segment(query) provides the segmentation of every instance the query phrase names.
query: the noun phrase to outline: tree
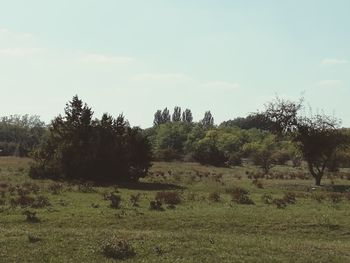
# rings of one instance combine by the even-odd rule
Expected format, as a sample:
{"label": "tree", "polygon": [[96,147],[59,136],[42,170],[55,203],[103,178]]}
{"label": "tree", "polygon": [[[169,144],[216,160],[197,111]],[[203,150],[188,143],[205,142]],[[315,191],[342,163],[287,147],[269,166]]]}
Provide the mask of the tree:
{"label": "tree", "polygon": [[181,107],[175,106],[174,111],[172,117],[172,121],[175,122],[180,122],[181,120]]}
{"label": "tree", "polygon": [[162,118],[163,124],[169,122],[170,122],[171,119],[169,110],[166,108],[165,108],[162,113]]}
{"label": "tree", "polygon": [[298,124],[297,126],[298,130],[295,134],[294,139],[308,165],[308,169],[315,180],[315,184],[319,186],[325,170],[330,165],[338,150],[344,148],[348,143],[348,137],[341,133],[341,132],[337,126],[338,122],[335,119],[328,116],[320,115],[316,115],[311,118],[302,118],[298,120]]}
{"label": "tree", "polygon": [[218,146],[218,135],[216,131],[212,130],[213,131],[208,131],[205,137],[197,142],[195,148],[193,155],[194,159],[202,164],[207,164],[215,166],[225,166],[229,159],[229,157],[223,152],[225,151],[220,150]]}
{"label": "tree", "polygon": [[162,112],[161,110],[157,110],[155,114],[154,115],[154,119],[153,124],[154,126],[158,126],[164,123],[162,116]]}
{"label": "tree", "polygon": [[41,121],[39,117],[35,115],[34,116],[26,115],[11,115],[11,116],[0,117],[0,155],[7,156],[13,155],[18,156],[28,156],[35,146],[38,145],[41,139],[47,131],[45,123]]}
{"label": "tree", "polygon": [[289,134],[296,145],[302,154],[308,165],[309,171],[315,180],[315,184],[319,186],[325,170],[328,165],[338,150],[349,145],[349,136],[344,135],[339,128],[340,121],[330,116],[318,114],[307,117],[299,116],[298,114],[303,105],[303,100],[296,102],[276,98],[276,100],[266,105],[266,109],[263,115],[274,123],[273,131],[280,136],[284,134]]}
{"label": "tree", "polygon": [[206,111],[204,117],[201,121],[201,123],[204,129],[208,129],[213,127],[214,125],[214,119],[210,111]]}
{"label": "tree", "polygon": [[269,174],[268,173],[271,168],[275,163],[275,160],[274,155],[278,146],[277,142],[276,141],[276,137],[273,135],[268,133],[262,140],[252,142],[244,145],[244,150],[249,153],[249,154],[252,158],[255,165],[259,165],[263,170],[265,174]]}
{"label": "tree", "polygon": [[189,123],[189,124],[193,122],[193,118],[192,113],[190,109],[186,109],[182,114],[182,122]]}
{"label": "tree", "polygon": [[72,100],[66,104],[65,115],[56,117],[51,123],[48,135],[33,155],[35,162],[30,170],[30,175],[35,178],[67,179],[68,180],[88,180],[103,183],[125,182],[136,181],[141,177],[145,176],[150,166],[151,156],[151,151],[149,142],[142,134],[140,130],[131,128],[123,115],[119,115],[116,119],[107,114],[103,114],[101,120],[98,119],[92,120],[93,113],[91,109],[78,98],[78,96],[74,96]]}

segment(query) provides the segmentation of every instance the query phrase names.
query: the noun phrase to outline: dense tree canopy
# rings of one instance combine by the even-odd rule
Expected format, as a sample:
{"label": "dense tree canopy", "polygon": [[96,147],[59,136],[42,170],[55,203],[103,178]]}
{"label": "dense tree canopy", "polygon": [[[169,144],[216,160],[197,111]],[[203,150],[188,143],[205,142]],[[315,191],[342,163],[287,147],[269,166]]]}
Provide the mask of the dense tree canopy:
{"label": "dense tree canopy", "polygon": [[46,177],[60,179],[69,179],[88,180],[100,182],[119,182],[136,181],[141,177],[145,176],[150,165],[151,155],[149,142],[142,134],[138,128],[130,128],[122,115],[115,119],[108,114],[104,114],[100,120],[96,119],[92,120],[93,111],[76,96],[66,106],[65,111],[65,115],[56,117],[52,122],[49,128],[49,133],[38,149],[33,154],[36,162],[32,167],[30,172],[31,176],[39,178]]}

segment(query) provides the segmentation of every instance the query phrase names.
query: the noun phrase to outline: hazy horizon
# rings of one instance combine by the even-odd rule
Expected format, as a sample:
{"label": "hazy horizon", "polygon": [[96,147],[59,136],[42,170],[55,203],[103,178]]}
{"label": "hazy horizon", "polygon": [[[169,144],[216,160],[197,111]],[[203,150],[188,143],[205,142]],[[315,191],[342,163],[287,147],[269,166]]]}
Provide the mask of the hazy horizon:
{"label": "hazy horizon", "polygon": [[263,109],[263,105],[277,95],[284,98],[297,100],[302,94],[315,112],[322,110],[327,114],[334,115],[342,120],[343,126],[350,127],[350,113],[347,101],[350,96],[350,36],[348,32],[350,2],[345,0],[331,1],[316,0],[304,1],[219,1],[139,1],[85,0],[48,2],[43,0],[21,1],[4,1],[0,10],[0,88],[1,94],[0,115],[21,114],[38,114],[46,123],[63,111],[65,104],[76,94],[93,108],[96,118],[107,112],[114,115],[123,113],[133,126],[151,127],[155,110],[167,107],[171,111],[176,106],[191,109],[196,121],[202,118],[205,111],[211,110],[216,124]]}

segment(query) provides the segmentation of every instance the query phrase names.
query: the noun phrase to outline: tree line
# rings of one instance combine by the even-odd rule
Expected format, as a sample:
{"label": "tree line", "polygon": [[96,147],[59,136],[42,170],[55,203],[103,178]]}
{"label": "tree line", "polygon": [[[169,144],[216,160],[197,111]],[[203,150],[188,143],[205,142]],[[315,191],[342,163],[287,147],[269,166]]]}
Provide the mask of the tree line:
{"label": "tree line", "polygon": [[115,118],[106,113],[100,119],[94,118],[92,109],[75,95],[66,105],[63,116],[59,115],[47,126],[36,116],[10,116],[0,118],[0,155],[31,156],[35,161],[30,171],[31,177],[76,180],[89,180],[103,183],[136,181],[146,175],[152,161],[193,161],[208,165],[221,166],[234,166],[249,162],[259,166],[267,174],[273,165],[288,164],[299,167],[304,160],[317,185],[321,184],[321,178],[326,170],[335,171],[341,167],[350,167],[349,130],[340,128],[339,122],[336,118],[319,114],[306,117],[300,114],[304,101],[294,102],[277,98],[267,104],[264,110],[215,125],[213,114],[209,111],[205,112],[203,119],[195,123],[191,110],[176,106],[171,114],[168,108],[155,111],[153,126],[144,130],[131,126],[122,114]]}

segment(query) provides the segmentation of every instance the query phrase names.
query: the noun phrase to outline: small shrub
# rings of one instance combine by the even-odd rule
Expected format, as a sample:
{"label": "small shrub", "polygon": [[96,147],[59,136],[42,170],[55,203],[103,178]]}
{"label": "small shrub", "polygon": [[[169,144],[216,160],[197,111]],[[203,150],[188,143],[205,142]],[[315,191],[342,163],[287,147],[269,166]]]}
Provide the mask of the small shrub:
{"label": "small shrub", "polygon": [[282,209],[286,208],[287,204],[286,200],[283,198],[278,198],[280,199],[275,199],[273,200],[273,204],[275,204],[278,209]]}
{"label": "small shrub", "polygon": [[246,190],[242,188],[238,187],[234,188],[232,188],[226,191],[231,195],[231,197],[233,202],[235,202],[238,204],[244,204],[251,205],[256,204],[250,198],[248,194],[250,193]]}
{"label": "small shrub", "polygon": [[136,254],[134,249],[130,242],[126,239],[113,235],[112,237],[103,242],[101,246],[102,252],[105,256],[110,258],[117,259],[124,259],[132,257]]}
{"label": "small shrub", "polygon": [[335,203],[339,203],[342,199],[342,198],[341,194],[337,193],[331,193],[330,195],[329,193],[329,198],[331,201],[331,202]]}
{"label": "small shrub", "polygon": [[6,204],[6,200],[2,198],[1,200],[0,198],[0,205],[2,206]]}
{"label": "small shrub", "polygon": [[36,212],[35,211],[31,211],[27,210],[22,213],[26,216],[26,221],[32,223],[36,223],[40,222],[39,218],[36,216]]}
{"label": "small shrub", "polygon": [[273,203],[273,199],[272,195],[268,194],[263,194],[261,197],[262,202],[265,204],[271,204]]}
{"label": "small shrub", "polygon": [[312,196],[313,199],[320,203],[327,198],[326,197],[324,194],[320,193],[313,193]]}
{"label": "small shrub", "polygon": [[49,200],[46,196],[42,196],[43,195],[36,197],[36,198],[31,206],[34,208],[41,208],[46,207],[51,205]]}
{"label": "small shrub", "polygon": [[255,179],[252,181],[253,185],[255,185],[257,188],[262,189],[263,187],[263,186],[262,182],[257,179]]}
{"label": "small shrub", "polygon": [[287,193],[286,192],[283,198],[287,204],[295,204],[296,202],[296,195],[294,193],[290,192]]}
{"label": "small shrub", "polygon": [[34,203],[35,199],[33,197],[26,195],[21,195],[16,198],[12,198],[10,201],[11,206],[14,207],[19,206],[23,207],[30,206]]}
{"label": "small shrub", "polygon": [[111,208],[118,209],[120,208],[121,200],[122,202],[121,196],[113,193],[109,196],[110,203],[111,201],[110,206]]}
{"label": "small shrub", "polygon": [[34,234],[28,234],[28,241],[31,243],[35,243],[41,241],[42,239],[38,236]]}
{"label": "small shrub", "polygon": [[150,201],[150,210],[163,211],[164,211],[164,208],[162,206],[162,202],[158,200],[152,200],[154,201]]}
{"label": "small shrub", "polygon": [[48,186],[48,190],[53,194],[60,194],[63,190],[63,184],[59,183],[55,183],[57,182],[53,183]]}
{"label": "small shrub", "polygon": [[177,204],[181,203],[181,197],[179,193],[177,192],[168,192],[162,191],[164,192],[157,192],[155,197],[155,201],[156,200],[166,203],[164,204],[173,205],[179,205]]}
{"label": "small shrub", "polygon": [[139,193],[137,194],[131,194],[130,199],[130,201],[133,207],[137,207],[139,206],[138,202],[140,201],[141,194]]}
{"label": "small shrub", "polygon": [[85,183],[83,184],[79,184],[78,187],[78,191],[82,193],[95,193],[96,191],[93,187],[93,185],[89,183]]}
{"label": "small shrub", "polygon": [[208,199],[213,202],[219,202],[221,200],[220,193],[218,192],[212,192],[211,194],[210,192]]}

